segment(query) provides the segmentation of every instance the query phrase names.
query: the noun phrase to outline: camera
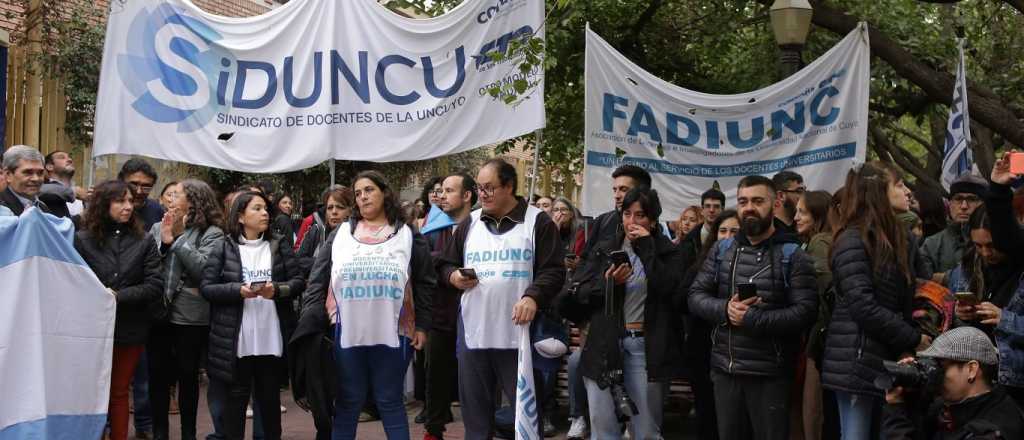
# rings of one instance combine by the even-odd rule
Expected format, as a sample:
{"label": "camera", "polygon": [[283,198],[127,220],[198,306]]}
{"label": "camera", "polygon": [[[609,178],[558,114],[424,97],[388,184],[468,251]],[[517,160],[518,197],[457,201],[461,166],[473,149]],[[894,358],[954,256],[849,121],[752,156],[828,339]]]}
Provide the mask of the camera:
{"label": "camera", "polygon": [[941,385],[943,378],[943,370],[938,361],[928,358],[921,358],[908,363],[902,364],[890,361],[883,361],[884,373],[875,378],[874,385],[879,389],[887,391],[895,387],[903,387],[908,389],[919,390],[923,394],[932,394]]}
{"label": "camera", "polygon": [[637,415],[638,411],[636,404],[631,399],[625,389],[623,383],[624,383],[622,370],[612,370],[607,374],[610,387],[610,391],[616,408],[619,414],[629,417]]}

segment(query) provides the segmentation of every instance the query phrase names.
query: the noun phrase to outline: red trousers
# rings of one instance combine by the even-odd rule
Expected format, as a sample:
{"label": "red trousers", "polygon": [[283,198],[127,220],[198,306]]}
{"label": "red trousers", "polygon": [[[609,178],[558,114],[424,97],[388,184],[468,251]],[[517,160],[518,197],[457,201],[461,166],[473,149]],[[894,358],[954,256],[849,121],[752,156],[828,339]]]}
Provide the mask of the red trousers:
{"label": "red trousers", "polygon": [[130,387],[136,367],[144,350],[144,345],[115,345],[113,351],[113,357],[108,415],[110,424],[110,440],[126,440],[128,436],[129,422],[130,418],[129,411]]}

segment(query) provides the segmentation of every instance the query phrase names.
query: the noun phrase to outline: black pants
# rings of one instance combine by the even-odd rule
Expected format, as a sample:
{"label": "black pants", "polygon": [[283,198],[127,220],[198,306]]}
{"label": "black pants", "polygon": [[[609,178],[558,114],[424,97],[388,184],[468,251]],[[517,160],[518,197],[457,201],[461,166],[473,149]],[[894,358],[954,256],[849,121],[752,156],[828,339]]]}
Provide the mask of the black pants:
{"label": "black pants", "polygon": [[454,331],[439,330],[435,329],[430,331],[425,350],[426,358],[426,417],[425,428],[428,433],[438,437],[442,437],[446,424],[452,422],[451,404],[457,393],[457,360],[455,351],[456,343],[456,335]]}
{"label": "black pants", "polygon": [[246,416],[245,414],[250,395],[254,397],[253,407],[259,407],[261,415],[264,440],[280,440],[282,432],[280,410],[280,386],[279,373],[281,358],[274,356],[247,356],[238,359],[235,370],[234,380],[228,387],[228,393],[223,415],[223,425],[225,437],[229,440],[243,440]]}
{"label": "black pants", "polygon": [[199,393],[199,368],[201,357],[205,351],[209,330],[209,326],[190,326],[171,324],[160,324],[152,328],[147,349],[149,357],[150,391],[154,438],[160,439],[169,438],[168,432],[169,391],[170,386],[177,383],[182,440],[194,440],[196,436],[196,422]]}
{"label": "black pants", "polygon": [[767,440],[788,440],[789,436],[790,409],[789,400],[794,378],[783,375],[778,377],[731,375],[712,369],[711,378],[714,385],[715,400],[720,440],[744,440],[748,439]]}
{"label": "black pants", "polygon": [[714,388],[710,375],[711,330],[709,325],[698,319],[691,319],[691,325],[687,335],[686,354],[686,363],[690,368],[690,381],[694,396],[694,408],[696,416],[698,438],[706,440],[718,440],[718,430]]}

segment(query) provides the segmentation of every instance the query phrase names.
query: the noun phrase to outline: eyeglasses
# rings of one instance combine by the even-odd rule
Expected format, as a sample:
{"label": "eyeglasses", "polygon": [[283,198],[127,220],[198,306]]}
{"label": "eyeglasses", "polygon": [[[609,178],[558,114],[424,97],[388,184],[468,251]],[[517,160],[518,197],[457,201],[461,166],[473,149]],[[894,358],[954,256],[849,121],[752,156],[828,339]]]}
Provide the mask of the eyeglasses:
{"label": "eyeglasses", "polygon": [[476,189],[479,195],[487,197],[493,196],[495,192],[498,187],[488,185],[486,186],[481,186]]}
{"label": "eyeglasses", "polygon": [[965,203],[969,205],[973,205],[981,203],[981,199],[977,196],[973,195],[955,195],[951,200],[953,204],[957,205],[961,205]]}
{"label": "eyeglasses", "polygon": [[144,194],[148,194],[152,191],[154,187],[152,185],[146,186],[141,185],[137,183],[127,182],[127,184],[133,192],[140,192]]}
{"label": "eyeglasses", "polygon": [[553,212],[562,213],[570,213],[572,212],[571,209],[570,209],[566,207],[561,207],[559,208],[553,208]]}
{"label": "eyeglasses", "polygon": [[442,189],[436,189],[432,191],[429,193],[435,196],[440,196],[444,194],[444,190]]}

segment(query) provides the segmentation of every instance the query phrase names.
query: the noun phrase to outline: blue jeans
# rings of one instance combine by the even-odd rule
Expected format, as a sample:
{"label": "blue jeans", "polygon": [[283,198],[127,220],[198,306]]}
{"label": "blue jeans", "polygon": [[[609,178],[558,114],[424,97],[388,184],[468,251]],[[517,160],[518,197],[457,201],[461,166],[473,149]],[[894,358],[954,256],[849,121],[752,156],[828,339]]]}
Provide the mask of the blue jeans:
{"label": "blue jeans", "polygon": [[877,397],[854,394],[836,390],[835,394],[839,412],[841,434],[842,440],[870,440],[873,426],[879,421],[874,419],[879,416],[879,411],[881,407],[881,400]]}
{"label": "blue jeans", "polygon": [[143,351],[133,377],[132,387],[134,404],[134,424],[136,432],[152,432],[152,421],[149,397],[149,384],[148,363],[146,352]]}
{"label": "blue jeans", "polygon": [[584,385],[583,378],[578,371],[582,350],[575,350],[568,358],[567,363],[568,383],[569,405],[569,416],[572,418],[585,416],[588,404],[587,399],[587,392]]}
{"label": "blue jeans", "polygon": [[405,374],[413,355],[408,338],[400,337],[400,345],[397,349],[382,345],[342,348],[336,345],[336,355],[338,371],[338,388],[332,436],[332,440],[350,440],[356,438],[358,418],[371,387],[387,438],[391,440],[408,440],[410,436],[408,421],[403,401],[403,388]]}
{"label": "blue jeans", "polygon": [[[227,390],[225,384],[217,380],[211,380],[209,384],[207,395],[209,409],[214,432],[207,435],[205,440],[226,440],[222,425],[224,408],[227,398]],[[260,405],[251,405],[253,412],[253,440],[261,440],[264,438]]]}
{"label": "blue jeans", "polygon": [[[624,356],[623,372],[625,389],[631,399],[636,405],[639,413],[630,419],[630,438],[634,440],[659,440],[662,421],[662,411],[665,388],[665,383],[648,382],[646,368],[644,338],[625,337],[620,341]],[[591,434],[591,440],[609,440],[622,438],[614,404],[610,389],[600,389],[595,381],[585,377],[583,378],[589,403]]]}

